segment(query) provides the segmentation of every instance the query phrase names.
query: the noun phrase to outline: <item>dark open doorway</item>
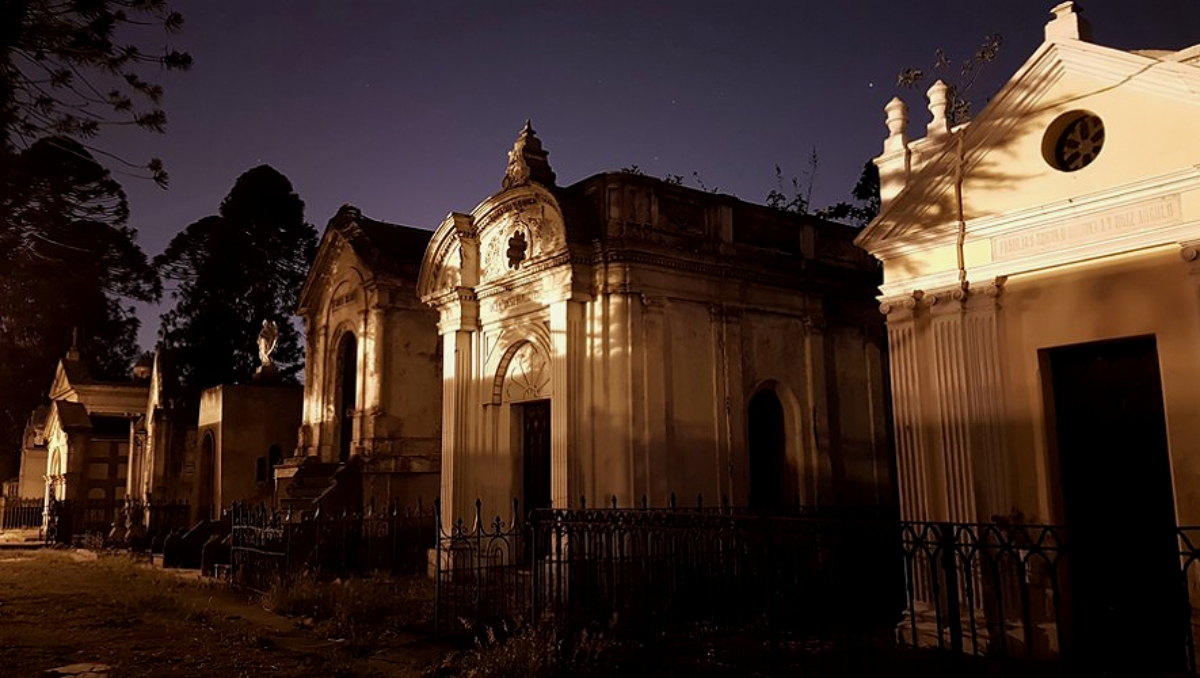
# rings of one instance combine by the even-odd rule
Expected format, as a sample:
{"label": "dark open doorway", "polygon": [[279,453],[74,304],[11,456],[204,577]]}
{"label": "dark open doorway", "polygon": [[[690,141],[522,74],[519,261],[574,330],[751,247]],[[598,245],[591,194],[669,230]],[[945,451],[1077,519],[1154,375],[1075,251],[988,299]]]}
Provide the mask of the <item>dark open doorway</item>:
{"label": "dark open doorway", "polygon": [[[552,504],[551,479],[551,400],[540,400],[513,405],[514,423],[518,423],[519,438],[522,457],[522,476],[521,509],[526,520],[532,520],[531,512],[538,509],[550,508]],[[525,541],[523,549],[525,563],[547,555],[551,546],[551,535],[536,529],[537,538]]]}
{"label": "dark open doorway", "polygon": [[349,460],[353,438],[353,422],[357,406],[357,344],[355,336],[351,333],[347,332],[342,339],[338,355],[339,377],[338,409],[339,427],[338,460],[342,462]]}
{"label": "dark open doorway", "polygon": [[749,503],[751,508],[770,511],[782,508],[785,501],[786,438],[783,406],[774,390],[765,389],[756,393],[749,401],[747,421],[750,484]]}
{"label": "dark open doorway", "polygon": [[551,431],[550,420],[551,402],[547,400],[540,400],[513,406],[520,408],[522,458],[523,477],[522,482],[523,510],[527,516],[530,510],[551,507]]}
{"label": "dark open doorway", "polygon": [[1184,657],[1181,591],[1173,491],[1157,350],[1154,336],[1148,336],[1055,348],[1043,353],[1043,367],[1049,367],[1051,417],[1047,417],[1052,446],[1056,448],[1061,515],[1067,526],[1069,586],[1067,651],[1084,664],[1143,674],[1182,670]]}

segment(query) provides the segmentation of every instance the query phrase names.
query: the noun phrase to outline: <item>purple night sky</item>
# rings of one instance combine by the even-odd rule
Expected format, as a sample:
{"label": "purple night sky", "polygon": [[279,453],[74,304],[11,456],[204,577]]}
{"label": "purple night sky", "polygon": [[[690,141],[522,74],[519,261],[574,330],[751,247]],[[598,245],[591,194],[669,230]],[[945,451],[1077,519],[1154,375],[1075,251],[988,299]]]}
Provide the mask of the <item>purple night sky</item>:
{"label": "purple night sky", "polygon": [[[468,211],[499,188],[508,150],[528,117],[546,146],[560,185],[635,164],[651,175],[680,174],[694,187],[693,171],[709,187],[759,203],[774,186],[776,163],[787,178],[804,175],[813,146],[821,159],[812,198],[818,207],[847,198],[864,162],[880,152],[885,131],[882,107],[896,92],[896,74],[903,65],[929,69],[939,45],[954,59],[970,55],[988,33],[1000,32],[1006,43],[977,86],[978,97],[992,93],[1038,45],[1053,2],[1039,0],[872,2],[537,1],[337,2],[308,0],[172,1],[186,18],[185,31],[171,41],[196,59],[191,72],[163,76],[169,125],[165,136],[129,131],[102,136],[100,146],[138,162],[161,156],[172,178],[166,192],[147,181],[121,177],[130,198],[132,224],[148,257],[161,252],[174,234],[216,209],[240,173],[264,162],[287,175],[306,204],[306,218],[321,230],[340,204],[351,202],[374,218],[433,230],[450,210]],[[1200,42],[1200,0],[1096,0],[1085,4],[1096,42],[1123,48],[1177,49]],[[152,347],[164,307],[144,309],[140,344]],[[922,92],[907,91],[913,126],[922,130],[926,121]]]}

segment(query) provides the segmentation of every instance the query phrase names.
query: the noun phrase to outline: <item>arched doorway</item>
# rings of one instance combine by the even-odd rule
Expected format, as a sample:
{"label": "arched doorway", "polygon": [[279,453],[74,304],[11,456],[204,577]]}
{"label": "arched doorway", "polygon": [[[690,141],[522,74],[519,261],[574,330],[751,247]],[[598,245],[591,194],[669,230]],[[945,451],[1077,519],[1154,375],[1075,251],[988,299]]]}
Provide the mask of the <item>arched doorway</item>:
{"label": "arched doorway", "polygon": [[783,405],[773,389],[763,389],[754,394],[749,401],[747,418],[750,486],[749,503],[751,508],[766,510],[777,510],[785,504],[786,438]]}
{"label": "arched doorway", "polygon": [[551,414],[551,371],[546,352],[533,342],[526,340],[512,346],[506,351],[497,368],[497,379],[493,402],[509,404],[513,449],[519,460],[516,493],[519,499],[522,511],[527,518],[531,510],[549,508],[552,504]]}
{"label": "arched doorway", "polygon": [[353,440],[353,423],[357,405],[357,341],[352,333],[348,332],[343,335],[338,353],[338,391],[336,400],[337,408],[339,439],[338,446],[338,460],[344,462],[349,459]]}
{"label": "arched doorway", "polygon": [[201,450],[197,504],[197,519],[209,519],[214,517],[215,458],[215,441],[211,431],[204,434]]}

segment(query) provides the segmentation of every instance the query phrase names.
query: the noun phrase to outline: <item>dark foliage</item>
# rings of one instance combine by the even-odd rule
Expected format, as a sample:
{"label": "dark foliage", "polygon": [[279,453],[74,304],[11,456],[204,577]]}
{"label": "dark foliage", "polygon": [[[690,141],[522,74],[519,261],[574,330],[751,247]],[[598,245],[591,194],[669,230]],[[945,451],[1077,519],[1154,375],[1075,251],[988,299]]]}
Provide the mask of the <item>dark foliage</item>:
{"label": "dark foliage", "polygon": [[851,193],[854,202],[843,201],[820,209],[812,209],[811,196],[819,168],[819,157],[815,148],[810,153],[804,180],[792,176],[789,189],[784,188],[782,167],[775,165],[776,187],[768,193],[765,206],[794,214],[813,214],[819,218],[837,221],[863,227],[878,214],[880,207],[880,183],[878,169],[872,161],[867,161]]}
{"label": "dark foliage", "polygon": [[861,175],[851,193],[854,202],[840,202],[818,211],[817,216],[835,221],[846,222],[861,227],[865,226],[878,214],[881,205],[880,190],[880,179],[877,166],[871,161],[867,161],[864,165]]}
{"label": "dark foliage", "polygon": [[273,357],[284,376],[293,379],[303,366],[303,354],[298,330],[290,322],[317,243],[315,228],[304,221],[304,205],[285,176],[265,164],[243,173],[221,205],[218,214],[201,218],[174,237],[164,253],[156,257],[153,264],[165,279],[178,283],[171,295],[176,305],[163,316],[159,335],[166,347],[175,351],[184,398],[196,398],[200,390],[220,384],[248,381],[258,366],[257,337],[266,318],[279,325],[279,342]]}
{"label": "dark foliage", "polygon": [[[933,75],[941,77],[947,86],[947,117],[951,127],[967,122],[971,116],[973,107],[972,90],[984,67],[996,59],[1004,42],[1000,34],[989,34],[973,54],[959,61],[956,72],[954,63],[941,48],[936,49],[933,70]],[[921,69],[907,66],[898,73],[897,84],[902,87],[913,89],[923,82],[927,73]]]}
{"label": "dark foliage", "polygon": [[[133,126],[161,133],[166,125],[166,115],[160,107],[163,87],[143,78],[142,70],[186,70],[193,63],[190,55],[165,47],[147,52],[125,39],[153,25],[172,35],[182,29],[183,17],[168,7],[166,0],[3,0],[0,4],[0,151],[21,150],[48,136],[92,139],[106,126]],[[143,168],[163,186],[168,179],[160,161],[152,158]]]}
{"label": "dark foliage", "polygon": [[66,138],[47,138],[12,156],[0,166],[0,385],[0,450],[16,450],[26,419],[45,394],[57,362],[69,348],[73,329],[78,329],[79,345],[94,379],[128,379],[131,363],[137,356],[136,335],[139,322],[129,301],[155,302],[161,296],[161,283],[136,241],[136,231],[124,225],[129,212],[123,190],[80,144]]}

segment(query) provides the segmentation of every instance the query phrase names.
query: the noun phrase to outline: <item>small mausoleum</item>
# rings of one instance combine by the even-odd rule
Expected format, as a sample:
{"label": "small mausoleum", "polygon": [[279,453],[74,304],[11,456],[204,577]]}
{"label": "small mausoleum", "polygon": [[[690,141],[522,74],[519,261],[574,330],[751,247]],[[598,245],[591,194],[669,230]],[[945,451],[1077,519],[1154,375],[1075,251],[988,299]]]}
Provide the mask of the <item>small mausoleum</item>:
{"label": "small mausoleum", "polygon": [[434,232],[421,266],[417,294],[437,312],[437,332],[442,340],[441,493],[445,521],[472,520],[478,498],[486,515],[509,516],[514,497],[524,509],[588,505],[664,506],[673,492],[684,501],[726,502],[769,510],[798,503],[888,504],[892,499],[883,324],[877,310],[878,264],[853,244],[857,229],[629,173],[604,173],[560,188],[541,142],[527,123],[510,153],[501,188],[468,213],[452,212]]}
{"label": "small mausoleum", "polygon": [[147,385],[144,380],[123,382],[97,380],[92,377],[77,348],[73,346],[59,363],[49,394],[49,404],[41,434],[46,450],[44,483],[48,514],[51,500],[68,502],[72,526],[62,525],[63,530],[83,531],[87,529],[107,532],[109,525],[118,518],[118,510],[123,502],[127,481],[127,467],[133,435],[132,422],[142,413],[147,397]]}

